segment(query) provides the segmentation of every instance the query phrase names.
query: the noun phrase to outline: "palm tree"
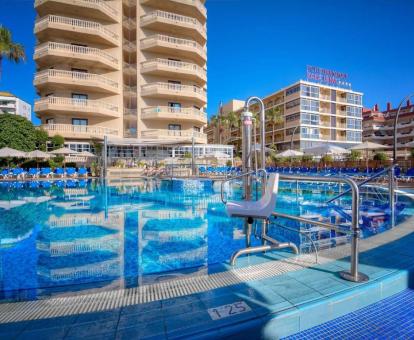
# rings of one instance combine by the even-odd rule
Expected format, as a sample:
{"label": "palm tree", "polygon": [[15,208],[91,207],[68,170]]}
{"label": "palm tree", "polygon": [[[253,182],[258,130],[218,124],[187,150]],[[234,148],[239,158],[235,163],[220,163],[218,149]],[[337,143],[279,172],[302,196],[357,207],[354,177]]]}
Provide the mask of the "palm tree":
{"label": "palm tree", "polygon": [[217,116],[215,115],[213,115],[210,119],[210,124],[214,129],[215,131],[214,136],[214,140],[216,140],[217,131],[219,123],[219,120]]}
{"label": "palm tree", "polygon": [[5,58],[12,62],[18,63],[26,59],[24,48],[21,44],[13,42],[11,32],[6,28],[0,25],[0,78],[1,80],[2,68],[2,62],[4,58]]}
{"label": "palm tree", "polygon": [[226,116],[227,117],[226,120],[227,127],[228,127],[230,131],[228,139],[232,138],[231,137],[231,132],[233,128],[239,128],[240,126],[240,120],[236,113],[232,111],[233,112],[229,112]]}
{"label": "palm tree", "polygon": [[266,111],[266,115],[268,120],[269,120],[272,125],[272,143],[274,146],[275,142],[275,126],[280,124],[284,122],[284,118],[281,112],[279,107],[275,107]]}

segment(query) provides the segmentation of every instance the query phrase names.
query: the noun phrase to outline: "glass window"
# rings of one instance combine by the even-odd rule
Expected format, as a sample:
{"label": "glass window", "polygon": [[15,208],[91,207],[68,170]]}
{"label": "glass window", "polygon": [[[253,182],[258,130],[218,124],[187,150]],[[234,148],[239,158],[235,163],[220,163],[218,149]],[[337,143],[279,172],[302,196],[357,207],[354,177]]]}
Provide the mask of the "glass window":
{"label": "glass window", "polygon": [[72,121],[72,125],[83,126],[87,126],[88,124],[88,119],[83,119],[73,118]]}
{"label": "glass window", "polygon": [[362,133],[358,131],[347,131],[347,141],[362,142]]}
{"label": "glass window", "polygon": [[301,95],[304,96],[310,97],[319,98],[319,87],[307,85],[303,85],[302,83],[301,88]]}
{"label": "glass window", "polygon": [[168,130],[181,130],[181,125],[179,124],[169,124],[168,126]]}
{"label": "glass window", "polygon": [[347,103],[358,105],[362,105],[362,97],[360,95],[352,93],[347,93],[346,95]]}
{"label": "glass window", "polygon": [[297,106],[300,105],[300,99],[296,99],[296,100],[291,101],[287,103],[286,104],[286,109],[289,109]]}
{"label": "glass window", "polygon": [[289,96],[300,91],[300,85],[295,85],[297,86],[294,86],[286,90],[286,96]]}
{"label": "glass window", "polygon": [[351,129],[355,129],[359,130],[362,129],[362,121],[357,119],[352,119],[348,118],[347,121],[347,128]]}
{"label": "glass window", "polygon": [[319,115],[315,114],[307,113],[303,113],[302,111],[301,116],[301,122],[302,124],[313,125],[319,125]]}
{"label": "glass window", "polygon": [[301,127],[301,136],[302,138],[315,139],[319,139],[319,129],[317,128],[305,127]]}
{"label": "glass window", "polygon": [[296,113],[291,115],[286,116],[286,122],[290,122],[298,120],[300,117],[300,113]]}
{"label": "glass window", "polygon": [[347,116],[351,117],[362,118],[362,108],[360,107],[351,106],[347,106],[346,108]]}
{"label": "glass window", "polygon": [[310,111],[319,112],[319,101],[312,100],[308,99],[301,99],[301,110]]}

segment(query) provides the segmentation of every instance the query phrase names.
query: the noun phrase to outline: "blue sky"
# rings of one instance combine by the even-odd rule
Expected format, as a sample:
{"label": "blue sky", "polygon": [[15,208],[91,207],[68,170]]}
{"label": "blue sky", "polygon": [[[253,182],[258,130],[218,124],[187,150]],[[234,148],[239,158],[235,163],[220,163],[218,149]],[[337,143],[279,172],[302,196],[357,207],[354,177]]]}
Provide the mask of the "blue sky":
{"label": "blue sky", "polygon": [[[220,101],[225,102],[233,98],[244,99],[251,95],[263,96],[305,77],[306,64],[314,65],[348,73],[354,89],[365,93],[364,105],[370,107],[377,103],[383,108],[388,100],[395,105],[407,94],[414,91],[414,27],[412,23],[414,10],[414,1],[410,0],[294,0],[290,1],[268,0],[207,0],[208,16],[208,115],[216,112]],[[28,60],[25,64],[16,65],[4,64],[4,72],[0,84],[0,89],[11,91],[32,104],[35,96],[32,80],[35,67],[32,58],[35,40],[32,32],[35,15],[32,0],[0,0],[0,23],[12,30],[14,39],[26,45]]]}

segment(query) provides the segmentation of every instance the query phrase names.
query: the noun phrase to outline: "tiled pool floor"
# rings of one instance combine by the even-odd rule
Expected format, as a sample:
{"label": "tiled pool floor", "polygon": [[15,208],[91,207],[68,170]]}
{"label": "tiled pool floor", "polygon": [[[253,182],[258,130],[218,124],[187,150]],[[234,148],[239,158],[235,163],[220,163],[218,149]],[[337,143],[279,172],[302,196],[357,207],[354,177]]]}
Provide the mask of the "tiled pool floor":
{"label": "tiled pool floor", "polygon": [[361,339],[407,339],[414,338],[414,290],[409,289],[385,299],[366,307],[341,317],[286,338],[286,340],[325,339],[342,339],[351,338],[356,340]]}
{"label": "tiled pool floor", "polygon": [[[382,299],[400,292],[413,284],[414,246],[413,220],[408,220],[397,228],[361,242],[360,271],[370,276],[369,283],[357,284],[342,280],[337,273],[344,269],[349,269],[349,246],[321,252],[322,263],[306,268],[273,272],[268,275],[257,271],[263,263],[263,256],[241,260],[241,267],[249,263],[252,275],[239,280],[240,271],[230,271],[214,289],[201,289],[196,293],[170,298],[155,295],[145,303],[135,303],[129,291],[109,292],[98,297],[92,294],[82,297],[82,313],[77,312],[71,297],[20,303],[0,304],[0,320],[23,320],[18,322],[0,323],[0,339],[7,339],[117,339],[153,338],[157,339],[190,338],[258,338],[273,339],[291,335],[367,306]],[[179,289],[198,280],[178,283]],[[217,307],[236,303],[231,307],[224,308],[227,313]],[[202,287],[207,281],[199,279],[198,284]],[[214,319],[211,315],[218,313],[222,317]],[[217,280],[217,276],[211,275],[210,280]],[[120,298],[126,303],[116,304]]]}

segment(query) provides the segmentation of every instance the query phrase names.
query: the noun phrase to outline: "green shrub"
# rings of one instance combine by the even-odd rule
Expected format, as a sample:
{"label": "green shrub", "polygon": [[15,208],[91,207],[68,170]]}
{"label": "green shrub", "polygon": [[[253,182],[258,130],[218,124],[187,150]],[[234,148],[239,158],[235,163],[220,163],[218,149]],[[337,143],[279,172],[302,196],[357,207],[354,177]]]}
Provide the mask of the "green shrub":
{"label": "green shrub", "polygon": [[5,113],[0,115],[0,148],[8,147],[24,151],[30,151],[35,150],[36,146],[36,129],[30,121],[23,117],[15,115]]}
{"label": "green shrub", "polygon": [[192,153],[187,151],[184,153],[184,158],[188,159],[191,158],[192,158]]}
{"label": "green shrub", "polygon": [[333,161],[333,157],[330,155],[325,155],[321,158],[321,162],[324,163],[332,163]]}
{"label": "green shrub", "polygon": [[52,149],[55,150],[63,147],[65,142],[64,137],[63,137],[59,135],[56,135],[51,138]]}
{"label": "green shrub", "polygon": [[384,152],[378,152],[374,155],[373,159],[377,161],[387,161],[389,159],[386,153]]}
{"label": "green shrub", "polygon": [[348,160],[351,161],[356,161],[360,159],[362,154],[361,155],[361,151],[357,150],[351,150],[351,152],[348,156]]}
{"label": "green shrub", "polygon": [[46,151],[47,149],[47,143],[49,138],[48,135],[47,131],[44,131],[46,130],[40,128],[35,130],[35,134],[36,142],[35,140],[36,148],[37,149],[42,151]]}

